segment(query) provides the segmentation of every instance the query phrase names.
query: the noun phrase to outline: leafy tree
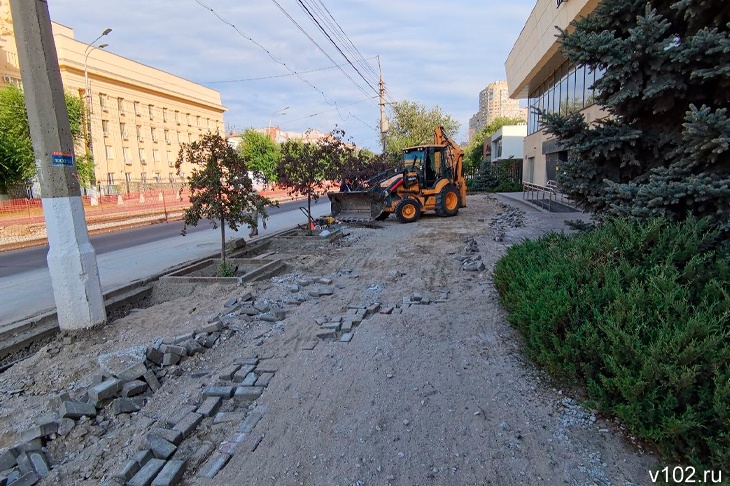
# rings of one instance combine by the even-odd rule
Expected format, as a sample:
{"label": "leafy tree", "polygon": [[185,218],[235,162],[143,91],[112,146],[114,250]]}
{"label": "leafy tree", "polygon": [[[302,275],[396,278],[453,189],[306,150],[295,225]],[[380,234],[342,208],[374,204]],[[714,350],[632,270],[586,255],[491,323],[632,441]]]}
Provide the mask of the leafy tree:
{"label": "leafy tree", "polygon": [[730,3],[717,1],[657,0],[648,4],[642,0],[603,0],[591,14],[572,23],[573,30],[560,33],[561,50],[570,61],[605,73],[595,84],[597,102],[612,116],[589,126],[580,114],[573,112],[566,115],[546,114],[542,119],[548,133],[554,134],[568,150],[568,158],[558,179],[564,192],[590,211],[644,219],[658,216],[679,221],[690,215],[709,218],[714,223],[730,231],[730,120],[727,115],[730,101]]}
{"label": "leafy tree", "polygon": [[258,132],[253,129],[246,129],[242,136],[242,141],[238,148],[238,152],[246,162],[250,170],[253,171],[255,177],[260,179],[268,183],[277,181],[278,177],[278,164],[281,156],[278,144],[272,142],[268,136]]}
{"label": "leafy tree", "polygon": [[329,181],[338,180],[341,176],[346,159],[352,155],[353,147],[343,142],[344,131],[335,129],[327,136],[314,143],[305,143],[293,141],[286,141],[281,148],[282,155],[278,168],[278,183],[289,189],[289,194],[307,195],[307,212],[311,216],[311,200],[317,201]]}
{"label": "leafy tree", "polygon": [[424,105],[414,102],[404,100],[391,105],[392,113],[388,120],[390,127],[386,139],[386,147],[388,152],[399,154],[406,147],[422,144],[433,143],[434,127],[443,126],[447,133],[458,133],[460,124],[449,115],[445,113],[437,106],[428,110]]}
{"label": "leafy tree", "polygon": [[191,188],[190,207],[185,210],[182,234],[186,234],[187,225],[196,226],[201,219],[209,218],[215,229],[220,222],[221,232],[221,264],[225,266],[225,225],[235,232],[243,224],[253,228],[258,224],[252,213],[259,212],[264,218],[268,216],[264,207],[275,205],[272,201],[260,195],[254,190],[251,178],[248,175],[248,168],[242,157],[220,135],[208,132],[198,141],[182,145],[175,166],[179,175],[182,164],[187,162],[193,165],[192,172],[188,179],[188,184]]}
{"label": "leafy tree", "polygon": [[[26,182],[34,176],[36,172],[33,150],[24,99],[23,90],[13,85],[8,85],[0,90],[0,193],[5,192],[10,185],[18,183]],[[81,123],[83,107],[80,98],[67,92],[65,96],[69,117],[71,132],[75,141],[79,141],[81,133]],[[84,174],[88,172],[87,164],[77,163],[79,171],[79,177],[83,181]]]}
{"label": "leafy tree", "polygon": [[486,125],[478,132],[474,135],[465,149],[464,164],[464,169],[466,173],[474,170],[480,168],[483,157],[483,144],[485,139],[491,136],[495,133],[502,127],[506,125],[511,125],[524,124],[526,119],[519,117],[497,117]]}

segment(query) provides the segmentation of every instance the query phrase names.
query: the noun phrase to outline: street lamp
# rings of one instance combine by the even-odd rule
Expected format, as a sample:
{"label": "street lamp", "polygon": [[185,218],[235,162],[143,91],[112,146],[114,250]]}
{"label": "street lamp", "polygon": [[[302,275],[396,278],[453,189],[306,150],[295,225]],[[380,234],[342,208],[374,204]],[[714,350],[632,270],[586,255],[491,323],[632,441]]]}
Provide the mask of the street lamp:
{"label": "street lamp", "polygon": [[[92,103],[88,73],[88,58],[91,52],[96,48],[101,49],[108,47],[108,44],[104,43],[97,46],[93,46],[97,41],[111,32],[112,28],[106,28],[98,37],[88,44],[85,51],[84,64],[85,96],[86,101],[85,106],[87,129],[86,138],[87,156],[93,156],[93,147],[91,135],[91,123]],[[94,189],[92,192],[92,196],[95,196],[95,186],[96,182],[95,175],[95,171],[92,170],[91,175],[91,182]],[[94,204],[96,198],[92,197],[92,204]]]}
{"label": "street lamp", "polygon": [[281,115],[285,115],[287,110],[289,109],[289,106],[288,106],[284,108],[276,111],[270,115],[270,118],[268,126],[267,132],[270,138],[271,138],[274,143],[276,140],[274,140],[271,133],[272,123],[272,119],[274,116]]}

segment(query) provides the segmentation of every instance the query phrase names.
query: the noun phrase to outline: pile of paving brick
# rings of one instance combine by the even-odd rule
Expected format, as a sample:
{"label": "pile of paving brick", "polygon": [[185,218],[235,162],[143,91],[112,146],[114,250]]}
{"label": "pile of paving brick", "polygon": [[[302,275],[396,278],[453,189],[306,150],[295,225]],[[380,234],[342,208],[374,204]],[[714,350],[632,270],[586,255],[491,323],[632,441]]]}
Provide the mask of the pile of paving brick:
{"label": "pile of paving brick", "polygon": [[466,237],[465,246],[461,254],[455,256],[454,259],[461,261],[461,270],[466,271],[475,272],[480,271],[484,271],[486,267],[481,258],[476,240],[473,236]]}
{"label": "pile of paving brick", "polygon": [[[0,486],[17,485],[33,485],[50,473],[51,467],[44,451],[47,442],[66,435],[77,423],[96,424],[89,418],[101,419],[103,415],[135,414],[143,408],[152,394],[157,391],[168,377],[183,375],[183,369],[176,365],[214,346],[234,332],[228,328],[226,317],[239,316],[273,322],[284,319],[284,310],[273,308],[264,301],[255,301],[250,292],[225,302],[223,313],[194,332],[159,339],[150,346],[138,346],[98,356],[100,371],[91,378],[91,385],[74,399],[66,391],[48,401],[50,412],[36,419],[35,426],[21,433],[19,443],[0,454]],[[274,371],[257,368],[258,358],[239,359],[230,369],[222,371],[218,379],[230,381],[235,386],[213,387],[203,392],[207,397],[204,403],[167,422],[168,428],[154,428],[146,436],[147,448],[141,451],[111,480],[113,484],[152,484],[156,486],[177,484],[185,470],[185,462],[171,457],[179,444],[192,433],[205,417],[226,420],[217,413],[222,400],[231,399],[246,407],[257,398],[273,376]],[[204,474],[216,474],[215,464],[204,467]],[[235,443],[243,437],[236,434],[230,442]],[[226,450],[230,452],[233,446],[228,445]]]}

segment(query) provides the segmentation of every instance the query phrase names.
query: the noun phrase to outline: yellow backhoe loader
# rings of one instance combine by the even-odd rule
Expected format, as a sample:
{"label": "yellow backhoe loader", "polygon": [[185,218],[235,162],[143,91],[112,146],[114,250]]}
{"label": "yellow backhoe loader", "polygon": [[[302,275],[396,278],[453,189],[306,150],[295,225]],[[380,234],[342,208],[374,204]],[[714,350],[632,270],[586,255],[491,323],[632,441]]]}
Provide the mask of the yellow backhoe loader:
{"label": "yellow backhoe loader", "polygon": [[401,223],[416,222],[424,211],[433,211],[440,216],[455,216],[461,207],[466,207],[466,184],[463,174],[463,151],[445,132],[444,127],[437,127],[434,131],[434,144],[421,145],[404,149],[402,155],[402,169],[397,172],[382,173],[368,181],[370,187],[365,191],[331,192],[327,194],[331,202],[331,212],[333,217],[342,221],[384,220],[393,212]]}

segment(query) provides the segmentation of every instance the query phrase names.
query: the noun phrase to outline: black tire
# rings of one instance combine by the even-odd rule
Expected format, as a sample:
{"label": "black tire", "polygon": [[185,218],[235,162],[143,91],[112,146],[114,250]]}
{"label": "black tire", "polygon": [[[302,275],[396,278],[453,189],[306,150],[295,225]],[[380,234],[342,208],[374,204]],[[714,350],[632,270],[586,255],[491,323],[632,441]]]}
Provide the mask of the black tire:
{"label": "black tire", "polygon": [[377,221],[383,221],[387,219],[389,217],[390,213],[384,211],[374,219]]}
{"label": "black tire", "polygon": [[436,197],[435,208],[436,214],[442,217],[449,217],[457,215],[461,204],[459,193],[455,187],[451,185],[446,185]]}
{"label": "black tire", "polygon": [[400,223],[409,223],[418,221],[422,211],[422,206],[418,200],[411,198],[407,198],[400,201],[396,207],[395,214]]}

